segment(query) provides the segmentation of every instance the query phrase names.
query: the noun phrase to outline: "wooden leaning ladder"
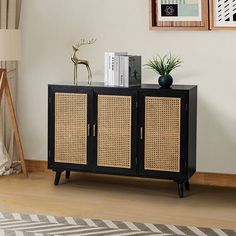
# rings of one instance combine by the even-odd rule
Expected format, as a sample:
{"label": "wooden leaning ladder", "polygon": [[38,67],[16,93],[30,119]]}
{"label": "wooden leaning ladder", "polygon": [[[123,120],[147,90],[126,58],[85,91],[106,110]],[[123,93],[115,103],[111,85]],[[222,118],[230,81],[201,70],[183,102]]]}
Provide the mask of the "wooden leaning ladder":
{"label": "wooden leaning ladder", "polygon": [[0,69],[0,104],[1,104],[3,93],[5,89],[5,93],[9,109],[10,116],[12,123],[13,128],[16,142],[18,152],[21,163],[22,169],[23,172],[26,177],[28,176],[25,159],[24,158],[24,154],[22,145],[20,137],[15,113],[12,99],[9,85],[7,79],[6,72],[7,74],[6,69]]}

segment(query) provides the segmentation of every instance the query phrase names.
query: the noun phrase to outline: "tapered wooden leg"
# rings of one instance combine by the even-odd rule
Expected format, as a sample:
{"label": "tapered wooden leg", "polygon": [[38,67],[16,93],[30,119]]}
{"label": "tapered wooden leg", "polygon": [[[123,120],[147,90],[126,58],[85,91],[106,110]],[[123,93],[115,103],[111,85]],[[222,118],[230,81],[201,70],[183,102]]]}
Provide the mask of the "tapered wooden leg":
{"label": "tapered wooden leg", "polygon": [[66,179],[69,179],[70,177],[70,171],[66,171]]}
{"label": "tapered wooden leg", "polygon": [[185,184],[185,189],[189,191],[190,190],[190,186],[189,181],[186,181]]}
{"label": "tapered wooden leg", "polygon": [[15,136],[16,143],[20,160],[21,162],[23,172],[25,176],[29,176],[28,175],[26,167],[26,162],[25,162],[23,149],[20,137],[15,113],[12,99],[10,90],[9,85],[6,79],[5,84],[5,89],[6,97],[9,109],[10,116],[12,121],[13,128]]}
{"label": "tapered wooden leg", "polygon": [[178,193],[180,198],[183,198],[184,196],[184,184],[182,183],[177,183],[178,185]]}
{"label": "tapered wooden leg", "polygon": [[60,171],[56,171],[55,179],[54,184],[55,185],[57,186],[59,183],[61,175],[62,172]]}

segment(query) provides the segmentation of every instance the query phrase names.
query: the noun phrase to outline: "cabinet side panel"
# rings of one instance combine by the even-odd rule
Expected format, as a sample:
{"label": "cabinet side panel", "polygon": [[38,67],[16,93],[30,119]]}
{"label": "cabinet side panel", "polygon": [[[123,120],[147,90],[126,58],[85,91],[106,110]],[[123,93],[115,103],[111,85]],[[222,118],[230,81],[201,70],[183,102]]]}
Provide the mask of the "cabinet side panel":
{"label": "cabinet side panel", "polygon": [[132,97],[130,96],[103,95],[98,95],[98,119],[97,128],[98,132],[97,137],[97,165],[105,167],[126,168],[131,169],[131,131]]}
{"label": "cabinet side panel", "polygon": [[55,162],[62,163],[82,164],[87,165],[87,94],[67,93],[55,93]]}
{"label": "cabinet side panel", "polygon": [[196,147],[197,127],[197,87],[194,87],[189,93],[189,116],[188,121],[189,119],[188,126],[189,124],[188,131],[188,175],[190,177],[195,173],[196,169]]}
{"label": "cabinet side panel", "polygon": [[180,131],[181,109],[181,98],[161,97],[148,97],[148,95],[145,99],[145,137],[144,160],[144,166],[145,170],[156,170],[163,171],[180,172]]}

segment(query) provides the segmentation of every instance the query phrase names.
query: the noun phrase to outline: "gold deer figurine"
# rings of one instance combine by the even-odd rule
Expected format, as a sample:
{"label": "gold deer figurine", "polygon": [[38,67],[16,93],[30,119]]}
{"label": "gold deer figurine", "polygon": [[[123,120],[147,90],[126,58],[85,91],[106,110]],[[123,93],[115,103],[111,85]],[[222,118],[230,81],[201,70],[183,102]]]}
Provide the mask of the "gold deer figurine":
{"label": "gold deer figurine", "polygon": [[85,65],[87,69],[88,73],[88,84],[91,85],[92,81],[92,77],[91,68],[90,70],[89,62],[86,60],[82,60],[77,58],[76,54],[80,47],[86,45],[92,44],[96,42],[96,39],[86,40],[88,39],[81,39],[76,45],[72,47],[73,49],[73,53],[71,57],[71,59],[74,64],[74,83],[76,86],[78,82],[77,73],[77,68],[79,64]]}

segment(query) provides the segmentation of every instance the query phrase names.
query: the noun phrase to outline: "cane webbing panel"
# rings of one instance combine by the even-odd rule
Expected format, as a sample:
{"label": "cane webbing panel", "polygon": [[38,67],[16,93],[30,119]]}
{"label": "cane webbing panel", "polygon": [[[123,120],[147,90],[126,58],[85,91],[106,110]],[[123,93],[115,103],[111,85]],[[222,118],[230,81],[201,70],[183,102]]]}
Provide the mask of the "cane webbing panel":
{"label": "cane webbing panel", "polygon": [[55,96],[55,162],[65,163],[82,164],[87,164],[87,94],[63,93],[56,93]]}
{"label": "cane webbing panel", "polygon": [[145,100],[145,156],[144,165],[146,170],[155,170],[176,172],[180,172],[180,124],[181,100],[180,98],[160,97],[146,97]]}
{"label": "cane webbing panel", "polygon": [[131,168],[131,104],[132,100],[131,96],[124,96],[102,95],[98,95],[98,127],[97,158],[97,165],[105,167],[126,168]]}

